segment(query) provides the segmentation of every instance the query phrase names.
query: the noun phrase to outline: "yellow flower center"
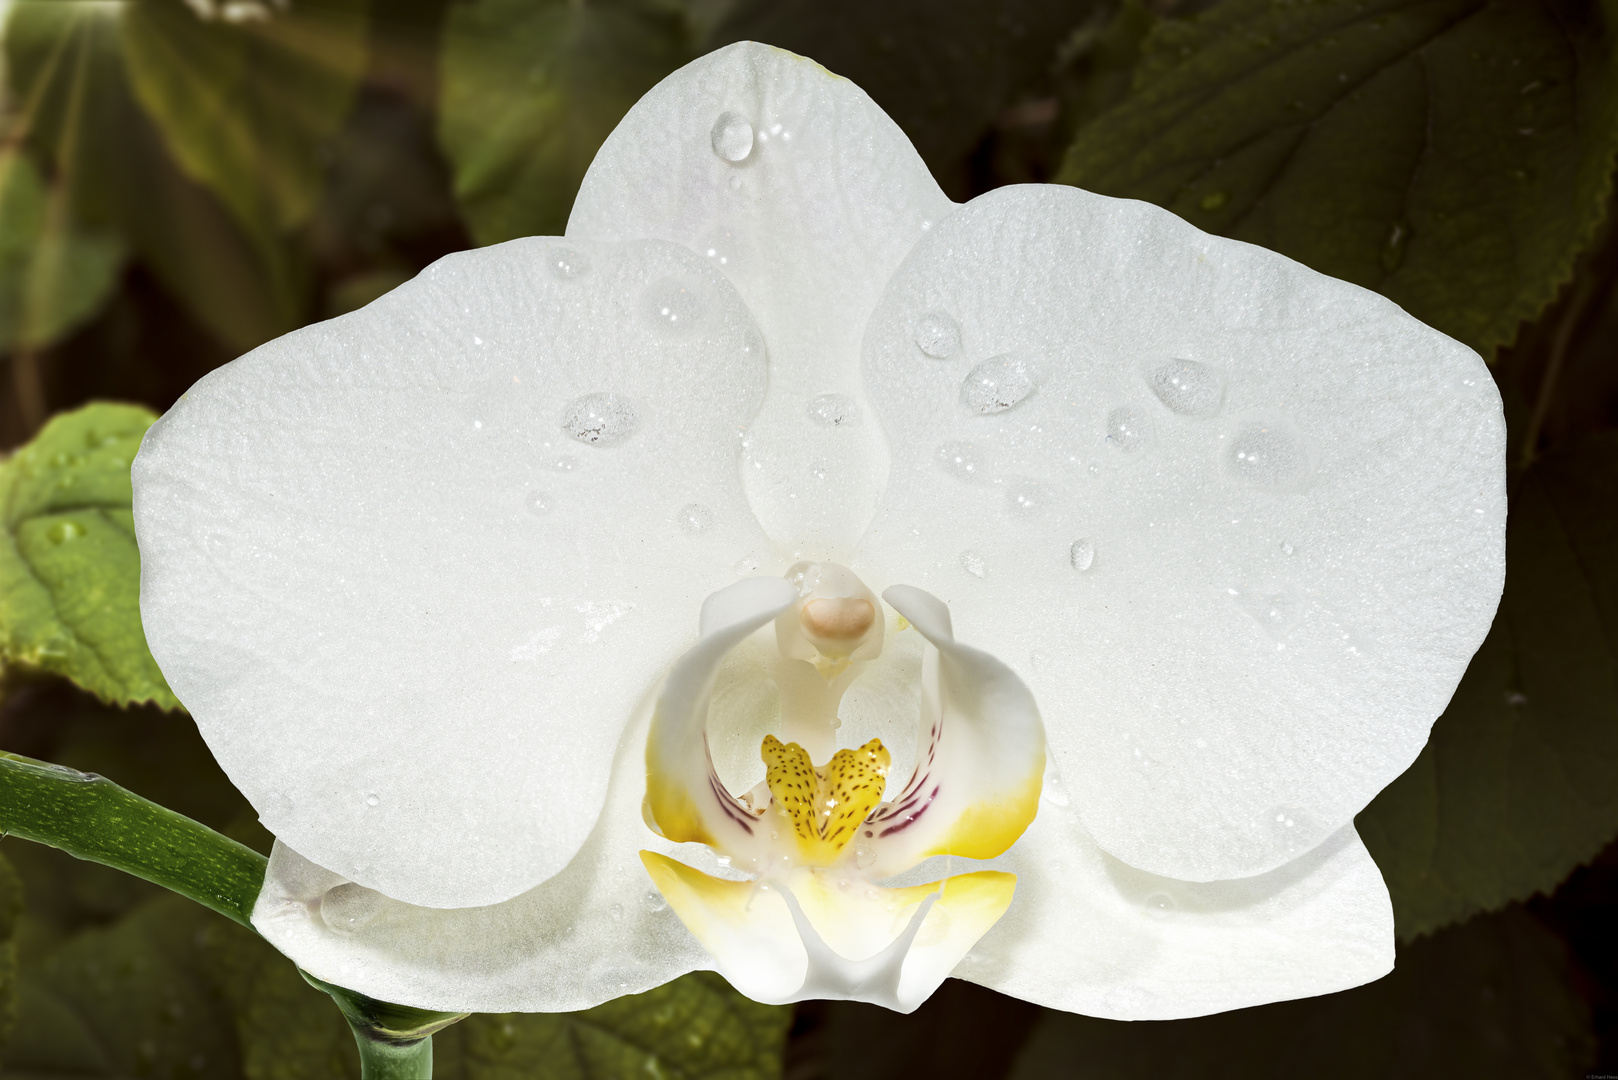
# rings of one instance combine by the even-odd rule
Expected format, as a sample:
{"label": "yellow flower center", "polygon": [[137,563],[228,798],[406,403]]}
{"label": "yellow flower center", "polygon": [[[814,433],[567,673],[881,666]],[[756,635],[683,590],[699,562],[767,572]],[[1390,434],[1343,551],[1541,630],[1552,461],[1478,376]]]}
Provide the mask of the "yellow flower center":
{"label": "yellow flower center", "polygon": [[760,754],[767,767],[766,782],[773,798],[774,810],[789,819],[805,865],[826,865],[835,861],[845,846],[856,836],[859,826],[881,802],[892,757],[877,738],[858,748],[838,750],[822,768],[814,767],[807,752],[796,743],[783,744],[772,735],[765,736]]}

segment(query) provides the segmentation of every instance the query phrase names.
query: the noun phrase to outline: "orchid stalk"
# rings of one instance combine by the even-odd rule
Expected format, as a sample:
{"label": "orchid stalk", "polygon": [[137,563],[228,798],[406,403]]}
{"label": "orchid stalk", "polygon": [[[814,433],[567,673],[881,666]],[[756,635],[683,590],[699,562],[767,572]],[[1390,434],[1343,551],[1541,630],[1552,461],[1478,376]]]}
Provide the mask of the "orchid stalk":
{"label": "orchid stalk", "polygon": [[1392,909],[1352,816],[1413,760],[1490,624],[1504,575],[1504,425],[1494,384],[1478,356],[1380,297],[1255,247],[1206,235],[1159,208],[1046,185],[1007,187],[957,207],[944,197],[899,129],[856,86],[793,54],[746,42],[698,59],[651,90],[602,146],[561,237],[532,238],[448,257],[362,311],[286,335],[204,378],[149,432],[133,468],[144,621],[152,652],[224,768],[278,838],[252,924],[313,977],[375,998],[442,1012],[579,1009],[710,967],[762,1002],[851,997],[908,1012],[952,975],[1054,1008],[1128,1020],[1186,1017],[1352,987],[1393,965]]}

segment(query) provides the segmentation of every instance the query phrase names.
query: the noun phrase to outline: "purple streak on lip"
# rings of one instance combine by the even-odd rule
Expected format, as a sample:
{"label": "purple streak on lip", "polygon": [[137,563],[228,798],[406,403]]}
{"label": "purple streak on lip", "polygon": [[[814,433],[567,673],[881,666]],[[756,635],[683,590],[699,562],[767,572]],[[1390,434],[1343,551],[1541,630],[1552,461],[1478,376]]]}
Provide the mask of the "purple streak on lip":
{"label": "purple streak on lip", "polygon": [[919,819],[926,811],[937,796],[940,788],[935,786],[922,805],[909,814],[901,823],[888,827],[881,832],[880,837],[886,837],[891,834],[900,832]]}

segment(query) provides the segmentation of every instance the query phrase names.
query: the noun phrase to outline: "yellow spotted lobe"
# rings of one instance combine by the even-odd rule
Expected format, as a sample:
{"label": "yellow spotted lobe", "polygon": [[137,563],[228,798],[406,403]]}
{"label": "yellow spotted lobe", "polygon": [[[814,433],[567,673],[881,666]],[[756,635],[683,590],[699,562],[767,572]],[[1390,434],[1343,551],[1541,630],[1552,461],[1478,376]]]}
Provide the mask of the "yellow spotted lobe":
{"label": "yellow spotted lobe", "polygon": [[773,736],[765,736],[760,753],[767,768],[766,779],[776,810],[789,819],[804,862],[812,866],[832,863],[857,832],[858,827],[881,801],[892,757],[877,738],[861,747],[837,751],[823,768],[815,769],[807,752],[796,743],[784,744]]}

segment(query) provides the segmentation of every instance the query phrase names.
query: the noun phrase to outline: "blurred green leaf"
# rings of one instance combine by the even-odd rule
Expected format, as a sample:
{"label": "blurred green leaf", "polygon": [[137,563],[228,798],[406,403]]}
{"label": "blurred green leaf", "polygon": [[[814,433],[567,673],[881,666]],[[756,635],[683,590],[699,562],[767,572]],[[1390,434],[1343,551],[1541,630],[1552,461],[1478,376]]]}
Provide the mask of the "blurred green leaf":
{"label": "blurred green leaf", "polygon": [[529,235],[558,235],[563,231],[580,181],[603,140],[633,103],[663,77],[692,57],[683,11],[666,0],[477,0],[451,7],[444,32],[439,137],[453,168],[455,194],[477,243],[489,244]]}
{"label": "blurred green leaf", "polygon": [[[1105,26],[1116,0],[989,0],[985,2],[941,4],[930,0],[740,0],[699,51],[738,40],[756,40],[796,52],[855,82],[901,126],[946,192],[957,198],[970,197],[974,183],[971,156],[1008,108],[1026,94],[1050,94],[1046,85],[1057,62],[1057,45],[1078,28]],[[1048,99],[1048,116],[1036,108],[1036,122],[1054,121],[1056,100]]]}
{"label": "blurred green leaf", "polygon": [[36,438],[0,465],[0,659],[64,676],[105,699],[123,704],[151,701],[169,709],[179,706],[149,652],[139,617],[139,559],[132,522],[130,464],[155,415],[142,407],[99,403],[53,418]]}
{"label": "blurred green leaf", "polygon": [[435,1036],[435,1077],[439,1080],[487,1080],[519,1076],[536,1080],[642,1080],[647,1077],[694,1080],[771,1080],[780,1076],[783,1047],[792,1009],[761,1005],[741,996],[716,974],[698,971],[642,994],[627,996],[578,1013],[475,1015]]}
{"label": "blurred green leaf", "polygon": [[1604,8],[1578,0],[1228,0],[1197,19],[1161,22],[1149,36],[1130,97],[1077,133],[1059,179],[1102,193],[1157,202],[1206,230],[1265,245],[1323,272],[1381,291],[1420,318],[1489,356],[1553,298],[1604,213],[1618,132],[1609,16]]}
{"label": "blurred green leaf", "polygon": [[16,1010],[17,948],[14,940],[23,903],[23,892],[21,880],[4,856],[0,854],[0,1048],[5,1045],[14,1023]]}
{"label": "blurred green leaf", "polygon": [[1541,458],[1517,483],[1507,533],[1508,574],[1499,614],[1419,759],[1360,814],[1356,825],[1390,886],[1400,937],[1408,938],[1555,887],[1576,866],[1592,858],[1618,829],[1618,629],[1618,433],[1576,441]]}
{"label": "blurred green leaf", "polygon": [[17,135],[39,151],[47,172],[67,192],[73,217],[83,227],[119,234],[169,291],[182,300],[207,328],[232,347],[245,350],[300,325],[305,301],[304,269],[292,249],[277,237],[251,236],[206,188],[189,178],[173,160],[163,137],[134,96],[124,55],[122,23],[131,5],[24,1],[13,4],[5,22],[5,70],[19,116],[13,125]]}
{"label": "blurred green leaf", "polygon": [[16,150],[0,151],[0,343],[13,347],[35,348],[48,345],[97,312],[111,292],[126,254],[118,237],[84,229],[72,219],[65,192],[58,186],[45,183],[32,159]]}
{"label": "blurred green leaf", "polygon": [[[304,222],[316,202],[324,171],[321,152],[347,116],[367,55],[367,0],[302,0],[292,5],[267,2],[242,4],[185,3],[180,0],[142,0],[128,5],[122,21],[122,39],[132,88],[183,169],[223,199],[250,233],[276,234]],[[232,9],[253,14],[224,17]]]}
{"label": "blurred green leaf", "polygon": [[1562,944],[1530,915],[1515,911],[1478,919],[1402,950],[1394,973],[1373,984],[1330,996],[1281,1003],[1191,1020],[1126,1023],[1048,1012],[1025,1047],[1011,1076],[1016,1080],[1071,1076],[1113,1080],[1258,1080],[1302,1077],[1353,1080],[1369,1077],[1417,1077],[1474,1080],[1559,1080],[1583,1074],[1596,1055],[1588,1008],[1571,984],[1571,974]]}

